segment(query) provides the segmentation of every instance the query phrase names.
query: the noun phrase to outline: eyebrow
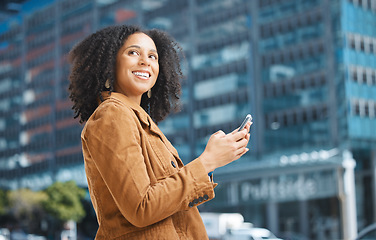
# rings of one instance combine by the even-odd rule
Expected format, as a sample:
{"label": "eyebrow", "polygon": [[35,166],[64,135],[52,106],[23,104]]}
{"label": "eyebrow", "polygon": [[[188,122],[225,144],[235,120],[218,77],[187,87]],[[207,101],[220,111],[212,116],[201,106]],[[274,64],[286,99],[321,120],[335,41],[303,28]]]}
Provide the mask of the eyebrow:
{"label": "eyebrow", "polygon": [[[133,48],[131,47],[140,49],[142,48],[138,45],[131,45],[126,48],[125,49],[125,50],[129,48]],[[150,49],[150,51],[157,53],[157,50],[153,49]]]}

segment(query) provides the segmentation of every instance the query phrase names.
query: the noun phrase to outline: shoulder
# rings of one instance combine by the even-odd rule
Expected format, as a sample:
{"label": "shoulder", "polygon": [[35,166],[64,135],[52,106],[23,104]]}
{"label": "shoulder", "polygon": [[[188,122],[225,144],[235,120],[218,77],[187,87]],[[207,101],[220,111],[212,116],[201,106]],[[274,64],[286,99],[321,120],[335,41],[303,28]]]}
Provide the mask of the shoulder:
{"label": "shoulder", "polygon": [[100,104],[91,116],[86,123],[83,132],[90,130],[98,131],[100,129],[105,128],[109,130],[118,128],[125,125],[133,125],[137,121],[137,117],[135,113],[131,107],[120,101],[112,98],[109,98]]}
{"label": "shoulder", "polygon": [[130,106],[129,106],[125,103],[118,100],[114,98],[108,98],[99,105],[92,115],[89,120],[95,120],[99,118],[110,118],[119,117],[130,116],[134,115],[134,112]]}

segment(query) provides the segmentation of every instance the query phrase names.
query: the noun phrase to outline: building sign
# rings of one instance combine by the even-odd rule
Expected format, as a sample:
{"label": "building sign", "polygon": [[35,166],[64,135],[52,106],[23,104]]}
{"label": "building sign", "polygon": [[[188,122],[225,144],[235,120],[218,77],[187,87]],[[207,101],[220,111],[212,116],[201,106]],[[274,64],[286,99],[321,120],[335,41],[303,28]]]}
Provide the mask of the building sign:
{"label": "building sign", "polygon": [[[337,173],[335,169],[330,169],[328,170],[323,170],[315,172],[309,172],[285,174],[279,176],[265,177],[258,179],[250,180],[246,180],[238,183],[238,199],[240,202],[257,201],[278,201],[276,202],[303,200],[335,196],[338,194]],[[233,202],[233,198],[229,201]]]}

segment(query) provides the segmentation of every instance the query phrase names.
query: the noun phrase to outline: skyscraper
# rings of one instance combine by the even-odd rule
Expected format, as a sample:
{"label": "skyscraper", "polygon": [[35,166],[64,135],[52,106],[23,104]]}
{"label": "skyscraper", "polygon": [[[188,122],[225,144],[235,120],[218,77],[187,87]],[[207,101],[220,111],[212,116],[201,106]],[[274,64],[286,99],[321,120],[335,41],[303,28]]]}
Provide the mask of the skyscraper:
{"label": "skyscraper", "polygon": [[[253,150],[257,155],[247,163],[246,159],[217,172],[217,179],[223,183],[217,191],[217,198],[208,210],[223,211],[240,211],[254,224],[267,226],[276,233],[289,232],[302,233],[310,239],[350,239],[355,237],[357,223],[360,229],[375,221],[375,162],[376,121],[373,113],[375,109],[375,89],[374,64],[375,58],[373,45],[374,31],[372,27],[376,19],[375,10],[376,4],[372,1],[261,1],[246,2],[243,8],[248,9],[251,21],[250,35],[253,67],[252,78],[247,82],[251,84],[251,110],[254,115],[255,123],[252,130],[255,134],[256,142]],[[224,8],[215,15],[225,14],[231,8]]]}

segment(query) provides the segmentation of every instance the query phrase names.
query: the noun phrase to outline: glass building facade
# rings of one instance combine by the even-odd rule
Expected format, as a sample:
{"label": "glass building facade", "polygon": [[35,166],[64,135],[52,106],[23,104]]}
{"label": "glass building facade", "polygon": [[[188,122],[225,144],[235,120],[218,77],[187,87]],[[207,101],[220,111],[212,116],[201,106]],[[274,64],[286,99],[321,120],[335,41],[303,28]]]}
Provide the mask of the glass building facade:
{"label": "glass building facade", "polygon": [[200,211],[239,212],[256,226],[267,227],[278,235],[299,234],[311,239],[338,239],[347,237],[345,217],[354,212],[344,190],[348,168],[344,165],[345,159],[355,159],[356,228],[361,229],[376,220],[376,2],[367,0],[182,0],[44,0],[24,2],[20,14],[0,24],[0,187],[11,189],[23,187],[41,189],[56,181],[75,180],[82,186],[86,186],[80,141],[81,125],[74,119],[67,91],[69,70],[66,55],[76,43],[94,31],[113,24],[136,24],[149,28],[158,28],[169,32],[182,46],[186,58],[181,62],[186,77],[183,81],[182,110],[160,123],[160,127],[177,149],[183,161],[187,163],[201,154],[210,135],[220,129],[228,133],[236,128],[248,113],[252,113],[254,123],[251,132],[250,152],[235,163],[215,171],[215,178],[220,183],[216,190],[216,199],[202,206]]}

